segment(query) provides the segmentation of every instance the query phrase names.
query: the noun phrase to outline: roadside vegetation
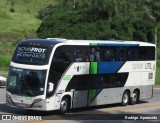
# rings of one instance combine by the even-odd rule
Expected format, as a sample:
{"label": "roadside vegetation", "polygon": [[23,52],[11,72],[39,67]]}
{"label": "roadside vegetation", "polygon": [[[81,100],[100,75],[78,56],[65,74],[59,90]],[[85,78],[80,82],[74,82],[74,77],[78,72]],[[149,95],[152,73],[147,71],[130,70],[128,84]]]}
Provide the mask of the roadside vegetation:
{"label": "roadside vegetation", "polygon": [[157,61],[157,67],[156,72],[157,70],[156,75],[156,85],[160,85],[160,59],[158,60]]}
{"label": "roadside vegetation", "polygon": [[0,3],[0,71],[4,71],[8,70],[8,68],[12,55],[17,43],[21,40],[31,38],[37,38],[36,29],[40,26],[41,22],[41,20],[37,18],[38,14],[38,12],[40,9],[45,7],[51,4],[54,5],[58,2],[55,0],[1,0]]}
{"label": "roadside vegetation", "polygon": [[41,22],[42,21],[37,18],[38,14],[38,12],[40,9],[45,7],[49,5],[50,4],[54,5],[58,1],[54,0],[1,0],[0,3],[0,42],[7,41],[7,42],[11,42],[27,38],[37,38],[36,31],[39,26]]}

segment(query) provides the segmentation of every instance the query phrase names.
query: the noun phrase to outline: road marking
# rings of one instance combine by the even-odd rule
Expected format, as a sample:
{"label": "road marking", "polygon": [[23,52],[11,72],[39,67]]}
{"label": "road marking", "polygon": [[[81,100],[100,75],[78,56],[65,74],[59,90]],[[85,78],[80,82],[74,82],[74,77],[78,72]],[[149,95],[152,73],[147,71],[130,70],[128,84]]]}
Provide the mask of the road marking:
{"label": "road marking", "polygon": [[[115,112],[126,111],[140,109],[146,108],[150,108],[160,106],[160,104],[152,104],[148,105],[143,105],[139,106],[139,105],[131,107],[124,107],[119,109],[107,110],[109,109],[105,110],[101,110],[104,112],[112,113]],[[55,116],[51,117],[49,115],[49,119],[45,120],[36,121],[32,121],[20,122],[23,123],[34,123],[47,122],[51,120],[64,120],[66,119],[60,116],[56,117],[53,117]],[[96,113],[96,109],[94,113],[90,113],[88,112],[87,114],[95,114]],[[84,115],[83,114],[83,113],[80,114]],[[85,114],[87,113],[84,113]]]}
{"label": "road marking", "polygon": [[7,102],[5,102],[0,102],[0,104],[3,104]]}
{"label": "road marking", "polygon": [[28,121],[22,122],[19,123],[37,123],[42,122],[46,122],[48,120],[38,120],[36,121],[32,120],[34,121],[30,121],[26,122]]}
{"label": "road marking", "polygon": [[128,107],[124,107],[119,109],[109,110],[103,110],[106,112],[118,112],[123,111],[134,110],[146,108],[150,108],[160,106],[160,104],[153,104],[151,105],[140,106]]}
{"label": "road marking", "polygon": [[159,90],[160,88],[154,88],[155,90]]}

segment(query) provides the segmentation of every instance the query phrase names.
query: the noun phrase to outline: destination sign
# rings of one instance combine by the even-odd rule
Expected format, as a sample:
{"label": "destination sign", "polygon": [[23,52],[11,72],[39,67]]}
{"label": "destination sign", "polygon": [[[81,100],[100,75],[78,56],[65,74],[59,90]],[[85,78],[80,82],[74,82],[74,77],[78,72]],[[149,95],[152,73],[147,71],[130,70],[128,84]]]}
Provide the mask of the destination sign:
{"label": "destination sign", "polygon": [[23,52],[30,52],[34,53],[32,52],[37,53],[43,53],[47,50],[43,48],[29,47],[18,47],[18,51]]}
{"label": "destination sign", "polygon": [[44,61],[45,63],[47,58],[45,57],[49,56],[47,54],[47,48],[37,47],[31,47],[23,46],[19,46],[16,51],[15,58],[14,60],[18,62],[32,64],[44,64]]}

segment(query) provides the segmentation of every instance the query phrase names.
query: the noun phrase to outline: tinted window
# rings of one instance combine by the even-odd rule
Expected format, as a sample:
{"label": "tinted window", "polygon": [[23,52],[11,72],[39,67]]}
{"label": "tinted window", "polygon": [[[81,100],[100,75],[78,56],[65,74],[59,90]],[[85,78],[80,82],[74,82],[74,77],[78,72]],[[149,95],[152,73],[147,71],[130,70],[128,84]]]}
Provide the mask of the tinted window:
{"label": "tinted window", "polygon": [[127,60],[130,61],[139,61],[139,47],[128,47],[127,54]]}
{"label": "tinted window", "polygon": [[118,61],[140,61],[155,60],[155,48],[153,47],[148,47],[130,46],[104,46],[100,47],[96,46],[92,47],[86,46],[61,46],[57,48],[54,55],[54,61],[61,62],[93,62]]}
{"label": "tinted window", "polygon": [[89,60],[89,46],[61,46],[57,48],[54,54],[53,61],[56,62],[88,62]]}
{"label": "tinted window", "polygon": [[155,48],[153,47],[140,47],[139,50],[140,58],[138,59],[143,60],[155,60]]}
{"label": "tinted window", "polygon": [[129,46],[131,47],[100,47],[100,51],[101,51],[103,50],[103,54],[102,52],[100,52],[101,60],[102,61],[140,61],[155,60],[155,48],[153,47],[133,47]]}
{"label": "tinted window", "polygon": [[46,75],[47,70],[34,70],[20,69],[11,67],[9,73],[7,83],[7,90],[12,93],[15,94],[23,95],[28,96],[35,96],[42,95],[44,92],[44,87],[45,83]]}
{"label": "tinted window", "polygon": [[66,91],[70,91],[71,89],[75,89],[76,91],[85,90],[93,89],[108,88],[119,87],[123,87],[128,77],[128,73],[115,73],[117,74],[113,74],[99,75],[75,75],[71,80],[68,85],[66,89]]}
{"label": "tinted window", "polygon": [[90,60],[91,62],[95,61],[98,62],[103,60],[103,55],[102,57],[103,51],[104,50],[100,47],[91,47],[90,50]]}
{"label": "tinted window", "polygon": [[114,55],[114,48],[112,47],[105,47],[104,50],[104,61],[114,61],[115,60]]}

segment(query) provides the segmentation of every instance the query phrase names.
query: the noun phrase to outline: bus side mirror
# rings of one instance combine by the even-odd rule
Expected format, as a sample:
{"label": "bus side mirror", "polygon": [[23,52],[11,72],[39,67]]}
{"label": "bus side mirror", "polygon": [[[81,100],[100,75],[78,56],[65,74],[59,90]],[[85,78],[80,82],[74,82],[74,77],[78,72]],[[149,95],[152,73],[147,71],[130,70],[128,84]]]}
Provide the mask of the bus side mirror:
{"label": "bus side mirror", "polygon": [[54,87],[54,84],[50,82],[48,84],[48,92],[52,92]]}

